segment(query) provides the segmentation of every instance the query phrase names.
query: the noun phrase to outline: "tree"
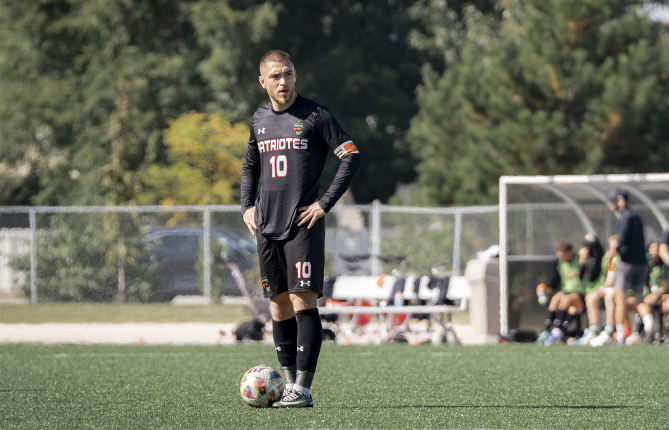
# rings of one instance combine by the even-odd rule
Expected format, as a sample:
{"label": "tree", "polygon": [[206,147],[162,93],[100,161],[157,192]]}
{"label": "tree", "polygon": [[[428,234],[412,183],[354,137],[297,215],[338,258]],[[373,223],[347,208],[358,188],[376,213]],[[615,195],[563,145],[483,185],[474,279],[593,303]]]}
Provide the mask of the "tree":
{"label": "tree", "polygon": [[[270,49],[285,49],[296,59],[299,93],[329,106],[364,154],[365,166],[351,188],[360,203],[392,195],[397,183],[412,181],[415,162],[404,135],[417,108],[414,91],[419,82],[423,54],[412,50],[407,42],[409,31],[418,25],[408,14],[409,0],[374,0],[363,3],[335,0],[310,3],[308,8],[299,0],[215,0],[28,0],[2,0],[0,8],[0,204],[132,204],[144,190],[135,179],[152,163],[166,162],[164,132],[171,120],[192,110],[219,114],[233,122],[249,121],[254,110],[269,100],[257,81],[259,58]],[[334,176],[339,163],[333,156],[325,168],[322,191]]]}
{"label": "tree", "polygon": [[198,44],[193,25],[189,19],[188,1],[164,0],[151,1],[103,0],[8,0],[0,2],[0,153],[3,171],[1,204],[120,204],[130,201],[137,195],[131,177],[147,163],[163,159],[162,131],[171,119],[208,103],[212,97],[197,68],[207,51]]}
{"label": "tree", "polygon": [[241,178],[241,169],[250,129],[244,124],[232,125],[218,114],[207,114],[192,112],[175,119],[165,133],[167,163],[150,165],[143,178],[147,191],[140,195],[140,202],[147,203],[197,205],[232,204],[239,201]]}
{"label": "tree", "polygon": [[[258,83],[258,64],[262,55],[273,48],[289,52],[295,62],[297,74],[297,91],[302,95],[327,105],[360,149],[365,163],[351,186],[357,202],[369,202],[375,199],[386,200],[395,190],[396,184],[413,181],[415,161],[408,147],[405,134],[411,117],[417,112],[414,91],[420,80],[421,53],[412,50],[407,41],[409,31],[419,25],[407,14],[411,0],[373,0],[365,2],[351,2],[347,0],[327,0],[309,3],[307,8],[302,0],[267,1],[231,1],[221,5],[215,2],[201,2],[192,8],[198,18],[194,20],[200,39],[209,48],[209,56],[198,66],[218,96],[208,109],[220,112],[232,121],[249,120],[254,110],[269,101],[265,92]],[[243,5],[253,17],[245,33],[238,30],[240,21],[230,21],[231,9],[240,10]],[[323,173],[321,192],[325,191],[340,164],[336,157],[330,157]]]}
{"label": "tree", "polygon": [[496,40],[484,46],[470,40],[463,45],[459,61],[449,66],[441,75],[429,69],[424,70],[424,86],[419,92],[420,113],[412,121],[411,135],[415,151],[420,152],[419,181],[436,204],[476,204],[496,202],[499,176],[515,174],[584,174],[626,172],[646,172],[664,170],[669,157],[668,133],[669,109],[667,104],[668,86],[669,43],[661,37],[662,27],[625,1],[528,0],[524,2],[509,2]]}
{"label": "tree", "polygon": [[[40,216],[40,224],[49,226],[38,231],[40,246],[37,256],[38,296],[40,302],[112,302],[118,300],[134,302],[149,302],[161,299],[161,286],[156,281],[162,268],[150,261],[152,249],[148,244],[141,243],[144,236],[140,214],[120,214],[63,213]],[[29,254],[14,257],[9,263],[12,268],[26,274],[21,289],[25,297],[30,297],[31,291],[30,273],[31,259]],[[125,241],[121,254],[124,264],[125,289],[120,296],[118,289],[118,230],[122,230]],[[115,221],[110,232],[108,220]]]}

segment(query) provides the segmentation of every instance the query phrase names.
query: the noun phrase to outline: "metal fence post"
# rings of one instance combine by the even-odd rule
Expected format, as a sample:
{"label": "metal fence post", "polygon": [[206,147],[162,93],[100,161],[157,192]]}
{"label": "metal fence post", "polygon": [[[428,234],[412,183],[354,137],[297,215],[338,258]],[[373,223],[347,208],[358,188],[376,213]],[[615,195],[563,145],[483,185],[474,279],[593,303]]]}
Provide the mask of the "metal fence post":
{"label": "metal fence post", "polygon": [[505,177],[500,177],[499,184],[499,247],[499,274],[500,296],[500,334],[505,337],[508,333],[508,327],[507,296],[508,292],[507,267],[507,185],[505,181]]}
{"label": "metal fence post", "polygon": [[30,208],[29,213],[30,239],[31,237],[30,260],[31,296],[31,303],[35,304],[38,302],[37,287],[37,254],[36,231],[36,223],[35,210]]}
{"label": "metal fence post", "polygon": [[203,254],[204,278],[204,296],[207,304],[212,304],[211,295],[211,264],[212,260],[211,255],[211,213],[210,208],[206,206],[203,213],[203,222],[204,226],[203,237],[203,244],[204,250]]}
{"label": "metal fence post", "polygon": [[462,212],[455,212],[454,234],[452,274],[457,276],[460,272],[460,250],[462,230]]}
{"label": "metal fence post", "polygon": [[372,276],[377,276],[382,274],[379,257],[381,249],[381,230],[380,209],[381,205],[378,200],[374,200],[372,204],[371,229],[371,265],[370,270]]}

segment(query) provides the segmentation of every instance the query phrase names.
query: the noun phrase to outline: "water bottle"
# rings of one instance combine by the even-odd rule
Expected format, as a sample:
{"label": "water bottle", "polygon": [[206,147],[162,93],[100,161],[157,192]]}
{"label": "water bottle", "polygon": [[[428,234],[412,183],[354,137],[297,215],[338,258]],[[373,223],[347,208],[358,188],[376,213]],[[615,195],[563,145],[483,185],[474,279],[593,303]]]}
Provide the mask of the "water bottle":
{"label": "water bottle", "polygon": [[394,305],[397,306],[404,306],[404,300],[402,296],[402,293],[398,291],[398,292],[395,293],[394,300]]}
{"label": "water bottle", "polygon": [[546,293],[547,285],[543,283],[538,285],[538,303],[543,306],[547,304],[548,300],[548,298]]}

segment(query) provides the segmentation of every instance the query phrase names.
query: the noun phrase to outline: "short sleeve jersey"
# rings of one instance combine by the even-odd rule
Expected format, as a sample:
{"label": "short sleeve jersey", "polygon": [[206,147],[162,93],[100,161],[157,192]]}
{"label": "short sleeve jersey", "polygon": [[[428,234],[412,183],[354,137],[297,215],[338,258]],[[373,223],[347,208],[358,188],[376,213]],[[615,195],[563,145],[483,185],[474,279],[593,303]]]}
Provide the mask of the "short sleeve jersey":
{"label": "short sleeve jersey", "polygon": [[617,268],[617,267],[621,260],[620,256],[616,255],[613,256],[615,257],[612,257],[608,264],[608,271],[611,272],[615,272]]}
{"label": "short sleeve jersey", "polygon": [[579,277],[579,263],[578,258],[574,257],[571,262],[569,262],[563,260],[559,260],[558,265],[558,270],[561,280],[562,291],[566,294],[575,293],[579,293],[583,294],[585,291],[585,285]]}
{"label": "short sleeve jersey", "polygon": [[651,287],[662,287],[666,289],[668,285],[668,277],[669,275],[667,266],[661,262],[657,264],[653,259],[649,253],[647,256],[648,271],[647,276],[647,283],[644,287],[644,297],[651,293]]}
{"label": "short sleeve jersey", "polygon": [[[253,116],[251,133],[247,150],[246,161],[260,166],[261,176],[261,190],[255,203],[242,201],[242,207],[256,205],[255,221],[259,233],[272,240],[281,240],[287,238],[298,215],[298,208],[318,202],[320,178],[329,152],[334,152],[340,159],[347,154],[358,154],[357,148],[328,109],[323,105],[298,95],[294,103],[285,111],[275,111],[270,103],[259,108]],[[321,201],[321,205],[327,213],[335,202]]]}

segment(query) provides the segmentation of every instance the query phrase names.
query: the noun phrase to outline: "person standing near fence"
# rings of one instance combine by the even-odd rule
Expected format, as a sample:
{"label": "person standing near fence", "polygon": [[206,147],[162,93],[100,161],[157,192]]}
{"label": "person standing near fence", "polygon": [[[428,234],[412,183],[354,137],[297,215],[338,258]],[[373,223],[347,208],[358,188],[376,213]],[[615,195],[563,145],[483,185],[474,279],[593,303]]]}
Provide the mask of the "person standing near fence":
{"label": "person standing near fence", "polygon": [[[637,213],[629,209],[628,201],[629,197],[628,193],[624,190],[619,189],[609,196],[609,200],[612,210],[617,209],[620,215],[618,220],[617,229],[618,244],[617,250],[621,260],[617,267],[614,281],[615,293],[615,315],[617,336],[616,341],[621,344],[625,344],[625,337],[624,322],[626,318],[627,310],[626,303],[629,289],[633,291],[637,306],[643,302],[643,294],[646,271],[646,251],[643,227],[642,221]],[[645,327],[653,327],[652,315],[643,308],[639,308],[640,315],[643,319]]]}
{"label": "person standing near fence", "polygon": [[[244,221],[250,230],[257,238],[261,280],[264,296],[270,299],[275,347],[286,385],[282,399],[272,406],[290,408],[313,407],[311,388],[322,343],[322,327],[316,301],[322,294],[325,258],[324,254],[325,224],[322,218],[335,204],[348,188],[363,161],[356,147],[326,106],[297,95],[295,91],[296,74],[292,58],[283,51],[273,50],[264,55],[260,62],[260,84],[267,92],[271,102],[257,109],[253,116],[249,141],[242,169],[241,194],[241,208]],[[322,197],[318,197],[320,179],[327,155],[331,150],[340,160],[340,166],[331,185]],[[260,194],[256,197],[259,181],[262,177]]]}

